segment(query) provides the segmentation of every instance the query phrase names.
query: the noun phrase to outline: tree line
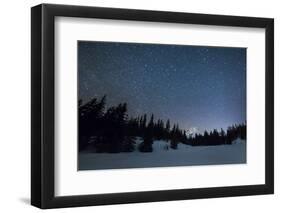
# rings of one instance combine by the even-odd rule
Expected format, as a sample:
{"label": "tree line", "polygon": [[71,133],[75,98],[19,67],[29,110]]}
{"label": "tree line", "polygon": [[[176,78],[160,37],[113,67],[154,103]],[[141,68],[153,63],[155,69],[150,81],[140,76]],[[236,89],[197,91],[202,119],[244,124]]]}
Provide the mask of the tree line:
{"label": "tree line", "polygon": [[[153,150],[152,144],[154,140],[166,140],[171,149],[177,149],[178,143],[188,144],[193,146],[206,145],[230,144],[236,137],[246,137],[246,125],[239,125],[228,128],[227,132],[214,130],[209,133],[206,130],[204,134],[199,134],[191,135],[185,130],[180,129],[178,124],[171,124],[169,119],[165,121],[161,119],[155,120],[153,113],[149,116],[145,114],[135,117],[128,117],[126,103],[121,103],[116,106],[112,106],[105,110],[106,102],[106,96],[103,96],[99,101],[96,97],[84,104],[83,104],[82,100],[79,100],[78,121],[79,119],[79,151],[87,149],[91,149],[96,152],[106,152],[110,153],[127,152],[132,152],[136,148],[141,152],[152,152]],[[135,145],[136,137],[140,137],[144,140],[137,148]]]}
{"label": "tree line", "polygon": [[232,143],[235,139],[240,138],[243,140],[246,140],[246,124],[241,124],[237,125],[234,125],[230,127],[228,127],[226,132],[222,129],[219,131],[215,129],[209,132],[205,131],[204,132],[203,134],[195,134],[194,137],[189,137],[187,144],[194,146],[208,146],[213,145],[232,144]]}

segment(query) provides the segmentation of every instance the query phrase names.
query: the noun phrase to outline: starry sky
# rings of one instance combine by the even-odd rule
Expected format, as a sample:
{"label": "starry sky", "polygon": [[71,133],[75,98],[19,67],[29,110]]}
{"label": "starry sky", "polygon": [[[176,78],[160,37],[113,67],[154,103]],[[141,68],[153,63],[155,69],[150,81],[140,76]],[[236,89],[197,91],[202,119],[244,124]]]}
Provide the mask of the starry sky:
{"label": "starry sky", "polygon": [[126,102],[128,106],[128,115],[136,117],[145,113],[149,115],[153,113],[156,119],[160,118],[164,120],[170,119],[171,123],[178,123],[181,129],[191,129],[198,132],[208,131],[214,129],[226,128],[234,123],[242,123],[246,121],[246,48],[215,47],[175,45],[111,42],[78,41],[78,96],[84,103],[93,98],[99,98],[106,94],[108,107]]}

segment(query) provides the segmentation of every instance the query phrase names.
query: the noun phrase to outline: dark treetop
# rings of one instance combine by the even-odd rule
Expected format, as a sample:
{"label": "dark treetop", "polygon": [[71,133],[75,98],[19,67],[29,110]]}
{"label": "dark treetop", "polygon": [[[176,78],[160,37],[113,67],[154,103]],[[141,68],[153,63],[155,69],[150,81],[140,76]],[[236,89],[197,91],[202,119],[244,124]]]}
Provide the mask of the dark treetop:
{"label": "dark treetop", "polygon": [[79,98],[85,102],[95,97],[100,99],[103,95],[107,95],[107,105],[111,106],[126,102],[128,106],[128,114],[135,117],[145,113],[149,114],[154,113],[155,118],[170,119],[172,123],[178,123],[182,129],[195,129],[200,132],[217,128],[223,128],[236,123],[242,123],[246,121],[246,48],[209,47],[178,45],[143,44],[131,43],[109,42],[94,42],[78,41],[78,66],[79,88]]}

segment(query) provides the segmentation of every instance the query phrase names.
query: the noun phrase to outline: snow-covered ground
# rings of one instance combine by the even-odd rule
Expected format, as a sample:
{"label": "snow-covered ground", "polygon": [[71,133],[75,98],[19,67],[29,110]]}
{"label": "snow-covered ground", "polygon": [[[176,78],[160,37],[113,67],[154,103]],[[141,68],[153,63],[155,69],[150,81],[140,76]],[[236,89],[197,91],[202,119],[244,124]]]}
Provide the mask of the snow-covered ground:
{"label": "snow-covered ground", "polygon": [[[79,153],[79,170],[108,169],[135,168],[160,167],[179,166],[204,165],[227,164],[237,164],[246,163],[246,143],[242,140],[238,139],[233,141],[233,145],[204,146],[198,146],[196,147],[183,144],[178,144],[178,149],[174,150],[170,148],[167,150],[169,143],[162,141],[154,141],[153,146],[153,153],[140,153],[137,149],[133,152],[127,153],[113,153],[115,154],[107,153]],[[138,140],[137,139],[136,146],[142,141]]]}

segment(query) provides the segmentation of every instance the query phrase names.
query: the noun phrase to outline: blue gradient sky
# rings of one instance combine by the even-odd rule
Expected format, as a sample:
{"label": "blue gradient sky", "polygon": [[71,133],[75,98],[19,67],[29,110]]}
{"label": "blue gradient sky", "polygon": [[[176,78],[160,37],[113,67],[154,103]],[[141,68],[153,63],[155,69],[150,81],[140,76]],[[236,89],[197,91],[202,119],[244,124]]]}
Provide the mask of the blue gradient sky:
{"label": "blue gradient sky", "polygon": [[92,98],[107,95],[107,106],[117,105],[122,102],[127,102],[129,116],[137,116],[145,113],[149,115],[153,113],[156,119],[160,118],[164,120],[170,119],[171,123],[178,123],[181,129],[196,128],[200,131],[224,128],[236,123],[246,122],[246,48],[207,47],[178,45],[142,44],[132,43],[96,42],[78,41],[78,48],[79,97],[84,103]]}

